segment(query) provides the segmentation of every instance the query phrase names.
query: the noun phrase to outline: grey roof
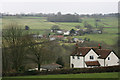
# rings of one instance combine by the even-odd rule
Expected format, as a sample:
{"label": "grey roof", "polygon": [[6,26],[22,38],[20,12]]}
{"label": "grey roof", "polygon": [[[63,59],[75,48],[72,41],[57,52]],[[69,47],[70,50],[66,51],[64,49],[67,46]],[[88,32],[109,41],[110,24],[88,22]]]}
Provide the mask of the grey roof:
{"label": "grey roof", "polygon": [[63,67],[61,65],[53,63],[53,64],[41,65],[41,68],[52,70],[58,68]]}

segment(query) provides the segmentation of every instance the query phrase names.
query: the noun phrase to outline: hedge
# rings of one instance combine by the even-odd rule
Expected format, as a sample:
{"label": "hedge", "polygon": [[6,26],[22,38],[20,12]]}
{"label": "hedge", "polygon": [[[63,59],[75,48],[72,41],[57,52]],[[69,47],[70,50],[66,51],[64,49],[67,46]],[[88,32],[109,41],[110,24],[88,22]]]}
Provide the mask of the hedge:
{"label": "hedge", "polygon": [[6,76],[20,76],[33,75],[43,75],[56,74],[73,74],[86,73],[96,73],[109,72],[120,72],[120,66],[112,66],[108,67],[103,67],[89,68],[75,68],[65,69],[61,69],[50,71],[27,71],[19,73],[4,73],[1,75]]}

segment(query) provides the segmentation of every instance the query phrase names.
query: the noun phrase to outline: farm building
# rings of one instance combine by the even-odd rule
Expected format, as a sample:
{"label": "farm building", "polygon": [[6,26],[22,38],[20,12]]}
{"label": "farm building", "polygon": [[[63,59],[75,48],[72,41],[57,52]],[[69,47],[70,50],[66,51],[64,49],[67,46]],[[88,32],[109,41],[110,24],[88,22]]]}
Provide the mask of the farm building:
{"label": "farm building", "polygon": [[78,43],[76,42],[82,43],[85,41],[82,39],[77,38],[73,38],[73,42],[74,42]]}
{"label": "farm building", "polygon": [[[55,63],[51,63],[53,64],[49,64],[41,65],[40,71],[49,71],[56,70],[62,68],[62,65],[57,64]],[[29,71],[34,71],[38,70],[38,67],[30,69],[27,70]]]}
{"label": "farm building", "polygon": [[70,31],[65,31],[63,35],[65,36],[69,36],[70,35]]}
{"label": "farm building", "polygon": [[100,45],[99,47],[77,47],[73,52],[70,57],[70,67],[73,68],[89,68],[98,67],[113,66],[119,65],[119,58],[113,50],[106,49],[102,49]]}
{"label": "farm building", "polygon": [[61,34],[62,36],[63,32],[62,30],[58,30],[57,32],[56,30],[56,34]]}
{"label": "farm building", "polygon": [[41,68],[46,69],[50,71],[50,70],[54,70],[62,68],[62,66],[58,64],[54,63],[51,64],[43,65],[42,64]]}
{"label": "farm building", "polygon": [[65,37],[62,35],[52,35],[48,36],[51,37],[49,38],[53,40],[54,38],[54,40],[57,39],[63,39]]}

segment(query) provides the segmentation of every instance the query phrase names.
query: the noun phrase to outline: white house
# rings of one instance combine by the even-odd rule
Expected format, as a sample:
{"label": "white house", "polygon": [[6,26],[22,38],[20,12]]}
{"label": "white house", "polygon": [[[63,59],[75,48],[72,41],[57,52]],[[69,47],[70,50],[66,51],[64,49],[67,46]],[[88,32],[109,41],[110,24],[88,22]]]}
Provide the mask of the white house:
{"label": "white house", "polygon": [[61,30],[59,30],[55,33],[59,34],[63,34],[63,31]]}
{"label": "white house", "polygon": [[76,42],[83,43],[85,41],[83,39],[73,38],[73,41]]}
{"label": "white house", "polygon": [[84,68],[97,67],[112,66],[120,65],[119,64],[119,58],[113,50],[106,49],[102,49],[100,45],[99,47],[77,47],[71,55],[70,58],[70,67],[73,68]]}
{"label": "white house", "polygon": [[65,31],[63,35],[68,36],[70,35],[70,31]]}

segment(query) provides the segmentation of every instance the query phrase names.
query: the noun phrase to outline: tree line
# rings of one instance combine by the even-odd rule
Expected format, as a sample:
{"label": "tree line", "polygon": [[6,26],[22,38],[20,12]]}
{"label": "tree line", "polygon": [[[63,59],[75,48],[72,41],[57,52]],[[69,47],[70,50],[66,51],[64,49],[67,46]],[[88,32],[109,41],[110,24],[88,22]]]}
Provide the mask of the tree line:
{"label": "tree line", "polygon": [[[45,13],[47,14],[43,13],[38,13],[32,14],[34,13],[29,13],[25,14],[27,13],[16,14],[4,13],[0,13],[0,17],[1,17],[4,16],[2,17],[7,16],[20,16],[18,17],[22,16],[20,17],[24,16],[28,16],[39,17],[46,17],[58,15],[60,13],[62,14],[60,15],[64,15],[60,12],[57,13],[58,14],[52,13],[47,13],[49,14]],[[103,14],[85,14],[76,13],[72,14],[69,15],[78,15],[80,17],[118,17],[118,15],[120,15],[119,13],[115,13]]]}
{"label": "tree line", "polygon": [[49,16],[48,16],[47,20],[51,22],[82,22],[82,21],[79,17],[79,15],[75,14],[77,15],[73,14],[67,14],[63,15],[59,12],[57,15]]}

